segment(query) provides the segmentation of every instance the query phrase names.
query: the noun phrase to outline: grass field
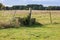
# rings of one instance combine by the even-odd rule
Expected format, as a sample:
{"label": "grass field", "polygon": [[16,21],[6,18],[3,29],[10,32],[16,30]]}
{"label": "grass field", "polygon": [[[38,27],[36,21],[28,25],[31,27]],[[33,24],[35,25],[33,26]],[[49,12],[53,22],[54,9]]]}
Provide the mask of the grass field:
{"label": "grass field", "polygon": [[[36,21],[43,24],[43,26],[35,25],[36,26],[27,27],[13,28],[4,29],[0,29],[0,40],[60,40],[60,11],[40,11],[34,10],[36,11],[32,11],[32,18],[36,18]],[[5,23],[10,22],[8,21],[12,18],[15,11],[11,10],[7,11],[0,11],[0,22],[4,22]],[[19,17],[17,16],[22,17],[26,17],[27,14],[28,16],[29,11],[23,10],[17,10],[16,13],[16,15],[14,16]],[[49,12],[53,13],[52,14],[52,17],[53,23],[58,23],[56,24],[50,24],[50,20],[49,22],[50,19],[49,16]]]}

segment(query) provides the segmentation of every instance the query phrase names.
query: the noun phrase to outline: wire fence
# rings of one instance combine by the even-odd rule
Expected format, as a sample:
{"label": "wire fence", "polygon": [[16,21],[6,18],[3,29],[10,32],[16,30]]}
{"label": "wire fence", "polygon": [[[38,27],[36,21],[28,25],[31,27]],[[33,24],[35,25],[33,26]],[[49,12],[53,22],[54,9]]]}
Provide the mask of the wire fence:
{"label": "wire fence", "polygon": [[[43,24],[56,23],[60,23],[60,11],[54,10],[56,11],[52,10],[32,10],[32,18],[36,18],[36,21],[42,23]],[[13,17],[26,17],[29,13],[29,11],[27,10],[3,10],[1,11],[0,12],[0,21],[4,21],[4,22],[9,20]]]}

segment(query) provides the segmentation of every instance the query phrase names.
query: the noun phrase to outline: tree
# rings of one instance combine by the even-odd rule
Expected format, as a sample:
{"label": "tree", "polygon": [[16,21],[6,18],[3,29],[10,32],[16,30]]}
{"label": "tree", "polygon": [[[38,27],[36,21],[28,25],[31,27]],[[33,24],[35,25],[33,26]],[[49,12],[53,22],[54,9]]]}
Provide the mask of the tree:
{"label": "tree", "polygon": [[5,9],[5,7],[1,2],[0,5],[0,10]]}
{"label": "tree", "polygon": [[27,9],[27,6],[23,5],[16,5],[11,7],[13,8],[11,9],[18,10],[22,10]]}
{"label": "tree", "polygon": [[39,10],[44,10],[44,6],[40,4],[39,6]]}
{"label": "tree", "polygon": [[6,6],[5,9],[8,10],[12,10],[12,7],[10,7]]}
{"label": "tree", "polygon": [[34,10],[43,10],[44,9],[43,5],[33,4],[28,4],[27,7],[31,7],[33,11]]}
{"label": "tree", "polygon": [[45,8],[47,9],[45,10],[60,10],[60,6],[49,6]]}

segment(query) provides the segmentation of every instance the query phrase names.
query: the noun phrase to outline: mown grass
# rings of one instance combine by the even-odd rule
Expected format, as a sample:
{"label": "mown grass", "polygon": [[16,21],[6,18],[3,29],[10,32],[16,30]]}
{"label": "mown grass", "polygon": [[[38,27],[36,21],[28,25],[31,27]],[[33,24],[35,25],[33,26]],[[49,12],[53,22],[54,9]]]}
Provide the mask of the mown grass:
{"label": "mown grass", "polygon": [[[55,24],[50,24],[49,17],[49,11],[33,11],[32,14],[32,18],[36,18],[36,21],[43,24],[43,26],[37,25],[35,25],[30,27],[26,27],[22,26],[24,27],[15,28],[1,29],[0,30],[0,40],[60,40],[60,13],[59,15],[60,11],[52,11],[52,15],[53,23]],[[3,21],[3,22],[7,22],[8,23],[11,17],[12,19],[14,11],[13,10],[11,11],[0,11],[0,22]],[[20,10],[17,11],[15,16],[18,17],[16,16],[21,17],[26,17],[27,14],[28,16],[28,11],[23,10],[25,11],[18,11]],[[4,13],[4,14],[3,15],[3,13]]]}

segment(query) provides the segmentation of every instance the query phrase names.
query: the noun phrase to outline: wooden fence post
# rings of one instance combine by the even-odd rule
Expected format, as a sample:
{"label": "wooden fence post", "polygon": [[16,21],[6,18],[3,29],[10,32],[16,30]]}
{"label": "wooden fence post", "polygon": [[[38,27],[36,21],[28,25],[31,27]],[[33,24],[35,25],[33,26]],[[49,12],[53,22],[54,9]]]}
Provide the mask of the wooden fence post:
{"label": "wooden fence post", "polygon": [[50,21],[52,25],[52,16],[51,12],[49,12],[50,17]]}
{"label": "wooden fence post", "polygon": [[32,10],[33,9],[29,8],[29,25],[31,25],[31,18]]}

